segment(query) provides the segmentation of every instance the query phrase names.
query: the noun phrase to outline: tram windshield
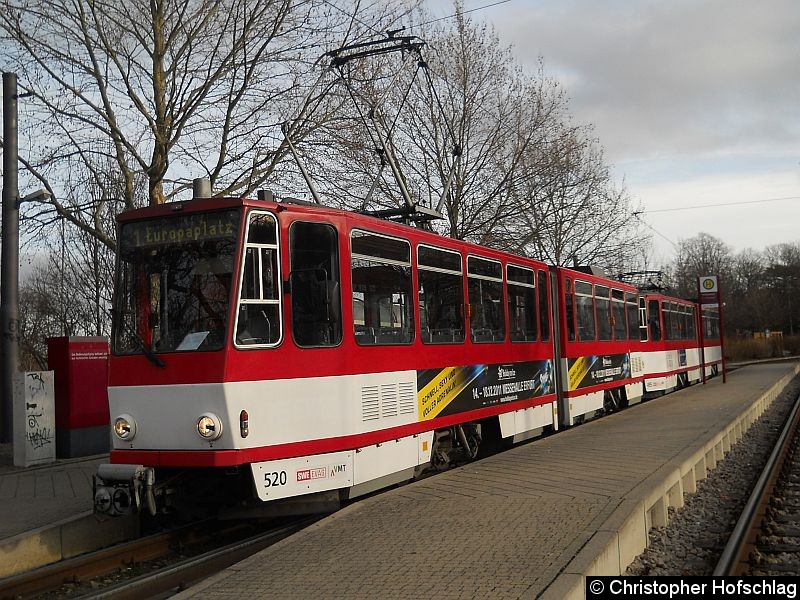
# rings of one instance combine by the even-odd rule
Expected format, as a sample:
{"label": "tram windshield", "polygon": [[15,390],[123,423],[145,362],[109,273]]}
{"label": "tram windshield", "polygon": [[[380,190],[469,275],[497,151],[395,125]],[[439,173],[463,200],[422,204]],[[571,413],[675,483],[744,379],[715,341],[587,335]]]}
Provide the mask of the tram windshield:
{"label": "tram windshield", "polygon": [[119,263],[116,286],[113,349],[118,354],[144,353],[148,354],[181,351],[207,351],[221,349],[225,342],[232,288],[234,263],[240,219],[239,209],[215,212],[179,215],[124,224],[121,229],[119,243]]}

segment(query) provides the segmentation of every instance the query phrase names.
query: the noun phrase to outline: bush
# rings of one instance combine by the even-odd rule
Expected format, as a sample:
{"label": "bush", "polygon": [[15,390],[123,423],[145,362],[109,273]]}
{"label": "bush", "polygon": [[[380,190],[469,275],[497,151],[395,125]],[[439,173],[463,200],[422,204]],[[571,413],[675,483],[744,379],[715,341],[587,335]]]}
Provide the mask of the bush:
{"label": "bush", "polygon": [[787,356],[795,356],[800,354],[800,336],[781,337],[777,337],[755,339],[751,338],[725,338],[725,352],[727,360],[734,361],[775,358]]}

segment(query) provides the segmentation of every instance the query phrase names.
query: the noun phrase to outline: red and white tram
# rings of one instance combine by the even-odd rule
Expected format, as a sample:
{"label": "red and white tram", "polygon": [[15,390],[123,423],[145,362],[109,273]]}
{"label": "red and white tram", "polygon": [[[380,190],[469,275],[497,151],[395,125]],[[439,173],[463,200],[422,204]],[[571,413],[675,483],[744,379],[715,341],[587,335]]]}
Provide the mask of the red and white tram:
{"label": "red and white tram", "polygon": [[277,500],[316,494],[319,499],[350,497],[410,478],[423,465],[438,467],[475,456],[482,437],[520,438],[557,424],[548,268],[544,263],[468,244],[395,223],[315,205],[255,200],[204,199],[146,208],[121,215],[109,395],[114,434],[111,464],[100,467],[95,496],[98,511],[123,512],[128,502],[155,510],[157,504],[203,499],[218,505],[221,496]]}
{"label": "red and white tram", "polygon": [[706,376],[715,375],[722,360],[719,330],[718,311],[704,306],[702,320],[704,331],[699,331],[699,304],[655,293],[648,293],[640,297],[640,308],[642,316],[642,347],[646,374],[644,386],[645,397],[652,397],[685,387],[702,379],[701,364],[705,364]]}
{"label": "red and white tram", "polygon": [[638,304],[637,290],[633,286],[592,273],[590,269],[580,271],[563,268],[555,268],[559,298],[558,307],[559,337],[560,345],[559,352],[563,386],[562,424],[572,425],[601,409],[612,411],[641,401],[644,369],[640,347]]}
{"label": "red and white tram", "polygon": [[724,368],[723,363],[723,349],[721,343],[721,327],[720,310],[718,306],[714,305],[703,304],[698,306],[698,323],[701,323],[700,337],[702,341],[703,353],[702,363],[704,364],[705,376],[708,377],[716,375]]}
{"label": "red and white tram", "polygon": [[[549,267],[543,262],[492,250],[377,218],[296,201],[261,199],[200,199],[145,208],[120,214],[109,393],[114,433],[110,464],[99,466],[95,484],[95,511],[119,515],[133,508],[152,512],[202,505],[287,512],[315,510],[414,477],[426,468],[438,469],[476,457],[480,447],[518,441],[640,401],[644,394],[665,391],[699,378],[700,352],[693,304],[649,293],[640,300],[635,287],[586,270]],[[708,311],[703,316],[709,374],[720,359],[718,320]]]}

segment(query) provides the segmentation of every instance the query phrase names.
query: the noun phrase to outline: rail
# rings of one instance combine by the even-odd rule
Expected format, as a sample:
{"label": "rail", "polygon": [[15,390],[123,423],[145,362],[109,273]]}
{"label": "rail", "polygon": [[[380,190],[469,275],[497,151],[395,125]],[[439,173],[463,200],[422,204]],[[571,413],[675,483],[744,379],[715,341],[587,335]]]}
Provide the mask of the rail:
{"label": "rail", "polygon": [[[0,581],[0,600],[25,597],[56,589],[65,584],[85,581],[117,571],[122,568],[167,556],[176,546],[192,546],[213,544],[215,540],[226,539],[252,530],[252,524],[236,524],[220,529],[211,523],[202,522],[192,524],[173,531],[156,534],[75,557]],[[192,557],[155,571],[96,591],[85,597],[96,598],[110,597],[112,590],[115,597],[142,598],[152,589],[156,594],[184,583],[198,580],[213,573],[216,566],[221,569],[289,535],[319,518],[315,517],[291,523]],[[230,558],[227,564],[222,557],[227,553]],[[179,582],[172,585],[173,580]],[[128,592],[135,589],[140,591]]]}
{"label": "rail", "polygon": [[81,596],[82,600],[98,600],[108,598],[116,600],[135,600],[152,597],[172,591],[180,591],[199,581],[244,559],[317,521],[321,517],[315,516],[253,536],[243,541],[233,543],[150,573],[87,595]]}
{"label": "rail", "polygon": [[748,567],[748,558],[755,545],[758,528],[786,458],[791,441],[800,421],[800,396],[798,396],[792,410],[767,462],[741,514],[713,572],[712,576],[742,575]]}

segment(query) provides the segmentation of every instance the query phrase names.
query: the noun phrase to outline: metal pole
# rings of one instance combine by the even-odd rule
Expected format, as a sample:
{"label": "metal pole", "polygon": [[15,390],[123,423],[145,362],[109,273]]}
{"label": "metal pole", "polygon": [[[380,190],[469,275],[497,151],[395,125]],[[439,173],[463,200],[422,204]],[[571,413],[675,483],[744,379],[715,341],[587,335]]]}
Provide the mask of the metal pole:
{"label": "metal pole", "polygon": [[697,307],[698,311],[697,324],[699,336],[699,346],[700,364],[702,385],[706,384],[705,364],[704,341],[705,343],[704,334],[703,307],[702,291],[699,277],[697,280]]}
{"label": "metal pole", "polygon": [[727,367],[725,357],[724,329],[723,306],[720,277],[718,278],[717,297],[719,321],[720,348],[722,363],[722,379],[723,383],[727,383]]}
{"label": "metal pole", "polygon": [[18,279],[19,259],[18,156],[17,105],[17,78],[15,73],[3,73],[3,179],[2,202],[2,252],[0,268],[0,310],[1,316],[0,333],[2,337],[2,405],[0,427],[0,442],[9,443],[13,441],[13,381],[18,370],[18,339],[19,287]]}

